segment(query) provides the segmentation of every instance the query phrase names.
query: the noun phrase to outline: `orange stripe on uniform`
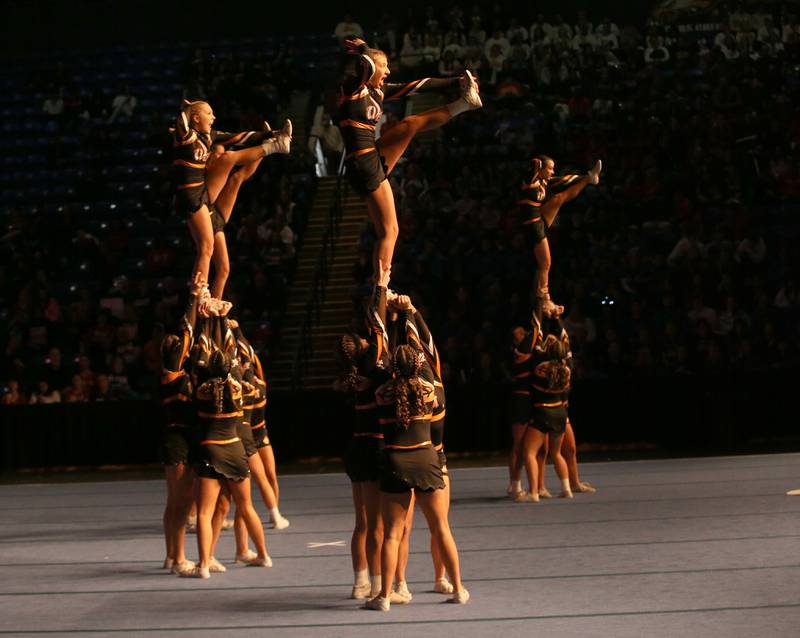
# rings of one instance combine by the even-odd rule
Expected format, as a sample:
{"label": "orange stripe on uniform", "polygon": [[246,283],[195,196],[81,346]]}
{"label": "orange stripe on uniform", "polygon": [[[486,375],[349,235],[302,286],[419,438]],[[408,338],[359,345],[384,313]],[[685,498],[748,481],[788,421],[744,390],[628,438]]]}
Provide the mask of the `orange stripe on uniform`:
{"label": "orange stripe on uniform", "polygon": [[216,141],[213,143],[218,143],[224,146],[231,145],[236,143],[242,139],[246,134],[246,132],[241,132],[228,140],[220,142],[221,141]]}
{"label": "orange stripe on uniform", "polygon": [[377,148],[364,148],[366,149],[361,149],[348,154],[345,158],[346,160],[355,157],[367,154],[367,153],[376,152]]}
{"label": "orange stripe on uniform", "polygon": [[232,444],[241,440],[238,436],[233,438],[224,440],[215,440],[209,439],[201,441],[201,445],[210,445],[208,444],[225,445]]}
{"label": "orange stripe on uniform", "polygon": [[177,159],[173,161],[173,164],[178,165],[185,166],[191,168],[201,169],[205,169],[206,167],[205,163],[193,163],[185,160]]}
{"label": "orange stripe on uniform", "polygon": [[418,444],[407,446],[387,444],[386,443],[385,448],[390,449],[408,450],[421,448],[426,447],[432,445],[432,442],[429,440]]}
{"label": "orange stripe on uniform", "polygon": [[195,183],[183,184],[176,187],[179,189],[187,189],[192,188],[199,187],[204,185],[204,182],[199,182]]}
{"label": "orange stripe on uniform", "polygon": [[221,413],[215,413],[197,412],[198,416],[206,418],[215,419],[238,417],[243,416],[243,411],[235,411],[237,412]]}
{"label": "orange stripe on uniform", "polygon": [[357,128],[374,131],[376,126],[368,124],[359,122],[355,120],[346,119],[340,122],[339,127],[350,127]]}

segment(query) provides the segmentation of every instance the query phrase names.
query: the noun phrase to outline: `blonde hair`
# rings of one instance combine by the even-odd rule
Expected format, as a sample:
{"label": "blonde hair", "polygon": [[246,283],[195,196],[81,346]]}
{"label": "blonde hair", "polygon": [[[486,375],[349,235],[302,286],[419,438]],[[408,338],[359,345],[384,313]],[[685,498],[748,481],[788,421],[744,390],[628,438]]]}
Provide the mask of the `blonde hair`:
{"label": "blonde hair", "polygon": [[191,125],[191,119],[193,115],[197,114],[202,106],[210,106],[205,100],[191,101],[187,100],[183,99],[183,111]]}

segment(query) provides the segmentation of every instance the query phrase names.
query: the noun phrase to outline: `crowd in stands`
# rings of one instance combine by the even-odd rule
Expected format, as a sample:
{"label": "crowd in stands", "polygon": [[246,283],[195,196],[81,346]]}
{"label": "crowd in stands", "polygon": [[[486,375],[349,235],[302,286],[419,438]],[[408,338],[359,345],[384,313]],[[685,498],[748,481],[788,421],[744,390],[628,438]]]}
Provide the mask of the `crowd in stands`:
{"label": "crowd in stands", "polygon": [[[800,32],[798,4],[716,2],[713,6],[626,23],[588,14],[531,15],[479,5],[383,13],[374,25],[354,15],[337,24],[333,40],[360,33],[387,52],[396,78],[455,75],[470,67],[480,77],[485,109],[448,124],[434,140],[415,142],[392,176],[400,226],[392,284],[420,300],[441,347],[447,382],[506,380],[510,327],[527,323],[531,306],[532,254],[515,218],[519,181],[531,154],[552,155],[558,172],[585,171],[596,158],[605,162],[601,184],[565,206],[550,234],[553,263],[550,278],[553,298],[565,306],[580,378],[762,371],[796,367],[800,350],[797,272],[800,116]],[[191,244],[183,222],[171,215],[167,129],[182,97],[210,99],[224,129],[259,128],[266,117],[274,124],[293,87],[309,78],[295,72],[299,52],[282,44],[269,53],[259,45],[237,52],[190,50],[149,70],[150,82],[169,92],[163,100],[117,68],[94,76],[67,60],[33,69],[5,69],[6,102],[13,93],[30,102],[27,148],[15,139],[5,159],[3,232],[0,238],[0,371],[6,404],[117,399],[150,396],[158,364],[158,343],[182,311],[186,283],[174,274],[190,270]],[[312,191],[297,175],[305,160],[267,162],[242,190],[229,232],[232,270],[227,289],[257,350],[274,345],[276,318],[285,299],[299,223]],[[367,279],[371,237],[366,229],[356,270],[359,281]],[[386,128],[403,115],[389,110]],[[331,161],[338,142],[330,135]]]}
{"label": "crowd in stands", "polygon": [[[550,276],[552,298],[566,306],[565,321],[571,335],[579,378],[738,373],[745,375],[794,368],[800,363],[800,298],[797,291],[798,253],[792,249],[800,229],[800,111],[800,34],[797,18],[782,5],[715,3],[713,10],[652,17],[646,25],[616,25],[606,19],[536,17],[532,22],[453,9],[442,14],[432,8],[409,19],[404,31],[385,29],[379,39],[404,78],[443,74],[445,57],[456,74],[465,66],[478,71],[486,107],[471,118],[450,122],[434,142],[416,142],[392,175],[400,228],[392,284],[422,300],[441,348],[447,381],[468,383],[507,380],[511,327],[529,322],[534,263],[528,241],[516,218],[517,191],[527,162],[536,153],[556,158],[556,173],[585,172],[598,157],[605,163],[601,184],[564,206],[550,235],[553,264]],[[368,273],[372,233],[366,225],[355,277],[361,282]],[[389,114],[387,126],[403,113]]]}
{"label": "crowd in stands", "polygon": [[[222,130],[261,130],[265,118],[276,126],[278,114],[287,104],[296,74],[288,71],[292,61],[286,47],[278,45],[269,56],[262,45],[245,51],[175,49],[174,57],[154,63],[150,59],[162,50],[149,51],[115,75],[132,78],[151,77],[155,96],[146,82],[107,86],[83,66],[60,63],[18,81],[17,91],[29,102],[42,95],[40,111],[25,113],[47,137],[36,156],[28,157],[24,146],[12,157],[16,171],[30,159],[28,172],[45,182],[32,192],[21,190],[3,217],[0,257],[0,378],[3,404],[99,401],[151,397],[160,367],[159,346],[165,331],[172,331],[186,304],[187,282],[177,273],[189,273],[194,251],[184,221],[171,212],[170,134],[182,98],[210,100]],[[242,190],[228,232],[232,267],[226,292],[254,344],[264,354],[272,348],[294,261],[297,232],[313,193],[312,176],[302,155],[289,160],[268,159]],[[89,57],[88,62],[102,68],[102,61]],[[12,197],[18,184],[8,184]]]}

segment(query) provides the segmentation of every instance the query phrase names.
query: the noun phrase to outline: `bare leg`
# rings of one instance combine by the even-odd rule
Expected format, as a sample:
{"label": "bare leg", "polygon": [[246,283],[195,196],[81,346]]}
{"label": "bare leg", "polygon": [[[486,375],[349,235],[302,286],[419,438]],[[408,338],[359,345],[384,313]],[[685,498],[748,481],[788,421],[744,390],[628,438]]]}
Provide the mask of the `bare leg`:
{"label": "bare leg", "polygon": [[235,509],[234,527],[235,549],[236,557],[248,555],[249,551],[249,546],[247,530],[244,520],[238,507]]}
{"label": "bare leg", "polygon": [[521,454],[521,444],[528,424],[512,424],[511,428],[512,436],[512,446],[509,461],[509,473],[510,487],[520,480],[520,475],[524,460]]}
{"label": "bare leg", "polygon": [[[445,578],[446,572],[444,561],[442,555],[442,550],[438,542],[438,538],[431,534],[431,551],[434,568],[434,582],[442,581]],[[444,493],[445,503],[448,513],[450,502],[450,482],[449,475],[445,474],[443,477],[445,484]]]}
{"label": "bare leg", "polygon": [[230,266],[226,240],[224,232],[221,231],[214,234],[213,253],[213,258],[215,273],[213,282],[210,291],[212,297],[221,300],[230,271]]}
{"label": "bare leg", "polygon": [[391,129],[377,141],[377,147],[386,164],[388,172],[392,171],[397,162],[403,154],[414,137],[418,133],[439,128],[453,118],[447,107],[442,106],[414,115],[405,118]]}
{"label": "bare leg", "polygon": [[259,161],[266,155],[261,145],[235,151],[230,151],[217,155],[206,164],[206,185],[211,203],[215,202],[222,191],[234,167],[246,165]]}
{"label": "bare leg", "polygon": [[258,161],[245,165],[239,170],[231,174],[215,200],[212,200],[217,209],[227,223],[230,219],[240,189],[243,183],[253,175],[261,163],[260,158]]}
{"label": "bare leg", "polygon": [[165,473],[167,481],[168,495],[164,516],[165,537],[167,549],[167,558],[172,560],[176,564],[181,564],[186,560],[185,553],[185,525],[193,499],[193,489],[194,473],[183,464],[165,467]]}
{"label": "bare leg", "polygon": [[247,529],[248,534],[253,541],[259,558],[265,561],[269,558],[267,553],[263,528],[262,524],[254,508],[251,500],[250,485],[250,479],[247,478],[242,481],[228,481],[228,486],[235,501],[237,509],[241,514]]}
{"label": "bare leg", "polygon": [[381,272],[380,263],[391,265],[395,245],[399,231],[394,199],[389,180],[384,180],[377,189],[366,195],[366,202],[370,218],[374,226],[377,238],[373,251],[373,276],[377,278],[377,274]]}
{"label": "bare leg", "polygon": [[230,495],[227,488],[227,483],[221,484],[221,488],[213,515],[212,520],[213,541],[212,544],[212,556],[214,555],[215,549],[221,533],[224,522],[230,510]]}
{"label": "bare leg", "polygon": [[561,192],[553,195],[544,202],[540,208],[539,211],[544,219],[548,228],[552,225],[562,205],[576,198],[582,191],[587,186],[591,183],[591,176],[585,175],[573,184]]}
{"label": "bare leg", "polygon": [[550,446],[549,454],[553,461],[557,476],[561,482],[561,497],[572,498],[572,493],[569,484],[569,477],[568,468],[566,462],[561,454],[561,447],[563,438],[563,434],[556,435],[550,435],[549,448]]}
{"label": "bare leg", "polygon": [[443,490],[434,490],[430,492],[419,492],[417,498],[432,534],[437,538],[437,542],[441,551],[442,558],[454,588],[454,597],[465,589],[461,580],[459,561],[456,544],[449,526],[446,497]]}
{"label": "bare leg", "polygon": [[391,593],[395,573],[397,568],[399,547],[401,542],[405,526],[406,515],[411,501],[411,491],[405,493],[397,494],[382,492],[381,497],[381,507],[384,529],[384,536],[381,554],[381,570],[382,578],[381,597],[388,599]]}
{"label": "bare leg", "polygon": [[271,510],[277,506],[277,499],[268,478],[261,453],[261,450],[267,448],[260,448],[257,454],[252,455],[248,459],[249,466],[251,470],[251,478],[261,493],[263,502],[268,510]]}
{"label": "bare leg", "polygon": [[366,545],[367,537],[367,519],[366,508],[362,494],[361,486],[364,484],[359,482],[351,484],[355,516],[355,522],[353,532],[351,538],[351,556],[353,571],[356,573],[362,572],[368,569]]}
{"label": "bare leg", "polygon": [[537,461],[539,470],[538,475],[538,479],[539,495],[549,498],[550,494],[546,487],[545,478],[546,464],[549,441],[549,436],[544,434],[544,442],[537,452]]}
{"label": "bare leg", "polygon": [[197,253],[192,277],[192,281],[199,274],[203,281],[208,281],[210,266],[212,257],[214,250],[214,235],[208,208],[204,204],[190,217],[188,218],[187,223],[196,248]]}
{"label": "bare leg", "polygon": [[412,491],[408,509],[405,519],[404,525],[403,536],[399,546],[397,567],[395,575],[395,581],[399,583],[406,581],[405,571],[407,566],[409,555],[410,534],[413,526],[415,497]]}
{"label": "bare leg", "polygon": [[529,500],[538,500],[538,469],[537,456],[539,449],[544,443],[545,435],[538,430],[532,427],[528,427],[523,440],[522,454],[525,459],[526,470],[529,486]]}
{"label": "bare leg", "polygon": [[549,291],[549,273],[551,266],[551,256],[548,239],[546,237],[537,243],[533,250],[537,265],[537,291]]}
{"label": "bare leg", "polygon": [[378,481],[361,483],[361,497],[364,504],[367,524],[367,529],[365,549],[370,576],[375,577],[381,574],[381,555],[384,530],[381,512],[381,494]]}
{"label": "bare leg", "polygon": [[215,512],[217,501],[220,491],[220,484],[217,479],[199,478],[196,483],[197,522],[198,562],[198,568],[208,568],[210,559],[213,554],[213,541],[212,518]]}
{"label": "bare leg", "polygon": [[279,486],[275,458],[274,453],[274,449],[272,445],[267,445],[259,449],[259,453],[264,467],[266,478],[270,485],[275,498],[275,505],[272,507],[279,507]]}
{"label": "bare leg", "polygon": [[568,466],[571,490],[574,492],[587,493],[593,493],[597,491],[590,483],[581,481],[580,479],[577,458],[577,448],[575,436],[570,420],[567,419],[566,429],[563,440],[561,452]]}

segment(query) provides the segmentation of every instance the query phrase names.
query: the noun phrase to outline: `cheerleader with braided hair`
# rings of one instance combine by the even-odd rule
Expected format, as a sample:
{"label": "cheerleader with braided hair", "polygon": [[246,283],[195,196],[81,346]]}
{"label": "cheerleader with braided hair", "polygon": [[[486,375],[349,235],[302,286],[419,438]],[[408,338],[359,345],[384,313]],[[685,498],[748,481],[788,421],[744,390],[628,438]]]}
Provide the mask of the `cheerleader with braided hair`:
{"label": "cheerleader with braided hair", "polygon": [[525,461],[530,492],[518,492],[515,500],[522,502],[538,502],[540,493],[537,453],[547,441],[548,451],[562,486],[560,497],[572,498],[568,467],[561,450],[567,423],[567,409],[571,378],[572,358],[565,331],[559,320],[554,320],[556,329],[543,328],[542,334],[547,335],[533,350],[531,381],[532,418],[523,439],[522,456]]}
{"label": "cheerleader with braided hair", "polygon": [[381,554],[382,586],[380,594],[366,603],[366,609],[386,611],[390,608],[393,580],[397,567],[399,550],[413,493],[441,550],[442,557],[454,588],[453,597],[448,601],[456,603],[466,603],[470,595],[461,582],[457,548],[449,527],[442,472],[437,453],[431,441],[431,415],[436,403],[435,386],[420,376],[425,360],[423,351],[410,345],[398,345],[393,354],[392,363],[393,378],[379,387],[374,395],[381,412],[380,421],[384,436],[384,459],[381,482],[381,505],[384,528],[384,536]]}
{"label": "cheerleader with braided hair", "polygon": [[381,572],[380,556],[383,531],[380,509],[379,483],[383,444],[383,436],[378,420],[378,409],[375,399],[375,389],[390,378],[390,364],[386,326],[387,289],[391,268],[381,262],[378,280],[366,313],[366,339],[353,331],[340,336],[335,352],[341,374],[334,384],[336,389],[350,396],[354,402],[353,432],[344,456],[346,472],[351,483],[355,515],[355,524],[351,539],[351,555],[354,573],[354,583],[351,594],[353,599],[363,599],[376,596],[380,592]]}
{"label": "cheerleader with braided hair", "polygon": [[257,558],[248,563],[255,566],[271,566],[271,559],[267,553],[262,524],[252,504],[250,493],[250,473],[244,446],[237,432],[237,424],[242,418],[242,385],[231,376],[231,360],[218,349],[214,349],[208,359],[206,378],[196,389],[196,400],[200,439],[200,458],[197,466],[198,484],[196,492],[197,510],[197,534],[199,561],[194,571],[180,575],[209,578],[213,562],[214,534],[212,527],[212,518],[223,483],[227,487],[244,519],[249,534],[257,547]]}

